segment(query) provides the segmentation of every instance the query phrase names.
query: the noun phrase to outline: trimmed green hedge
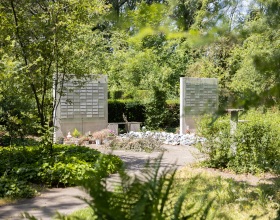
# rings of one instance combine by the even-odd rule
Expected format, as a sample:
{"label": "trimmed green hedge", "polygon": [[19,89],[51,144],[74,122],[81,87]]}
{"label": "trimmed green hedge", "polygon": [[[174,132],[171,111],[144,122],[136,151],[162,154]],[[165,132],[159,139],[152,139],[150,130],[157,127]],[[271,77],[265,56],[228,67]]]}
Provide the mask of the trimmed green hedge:
{"label": "trimmed green hedge", "polygon": [[[146,105],[136,102],[132,100],[109,100],[108,103],[108,119],[109,123],[118,122],[123,122],[123,114],[127,117],[128,121],[132,121],[143,122],[143,125],[145,125],[146,117],[145,113],[146,111]],[[180,104],[175,102],[168,102],[167,104],[167,108],[166,112],[167,116],[163,124],[163,128],[175,128],[179,126],[180,116]]]}
{"label": "trimmed green hedge", "polygon": [[145,110],[145,106],[139,103],[138,103],[131,101],[126,101],[126,102],[118,100],[109,100],[108,103],[108,119],[109,123],[116,122],[122,122],[124,121],[123,116],[123,114],[127,117],[128,121],[133,121],[144,122],[145,120],[145,114],[144,116]]}

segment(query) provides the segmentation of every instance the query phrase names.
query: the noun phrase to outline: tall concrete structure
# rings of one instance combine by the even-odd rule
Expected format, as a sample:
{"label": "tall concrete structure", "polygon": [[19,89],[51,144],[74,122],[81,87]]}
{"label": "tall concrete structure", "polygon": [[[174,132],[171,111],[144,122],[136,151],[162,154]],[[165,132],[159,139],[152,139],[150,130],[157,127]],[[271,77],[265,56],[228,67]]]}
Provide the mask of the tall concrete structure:
{"label": "tall concrete structure", "polygon": [[101,75],[91,79],[87,79],[87,82],[82,82],[76,79],[73,79],[69,81],[64,83],[65,89],[62,96],[56,112],[55,122],[56,130],[54,139],[57,140],[57,138],[66,136],[68,132],[72,133],[75,128],[83,134],[90,131],[92,132],[98,130],[105,129],[108,125],[108,109],[107,92],[108,88],[107,83],[107,76],[101,76]]}
{"label": "tall concrete structure", "polygon": [[218,80],[214,78],[201,78],[181,77],[180,80],[180,134],[185,134],[189,130],[195,130],[195,120],[200,116],[207,113],[213,113],[217,111],[218,107]]}

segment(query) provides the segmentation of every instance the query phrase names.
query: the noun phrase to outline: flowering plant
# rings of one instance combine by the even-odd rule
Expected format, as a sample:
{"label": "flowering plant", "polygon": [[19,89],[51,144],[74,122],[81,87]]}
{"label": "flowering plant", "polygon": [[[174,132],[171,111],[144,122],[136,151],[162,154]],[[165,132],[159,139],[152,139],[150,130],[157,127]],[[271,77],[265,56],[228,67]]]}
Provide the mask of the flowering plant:
{"label": "flowering plant", "polygon": [[116,136],[115,132],[111,130],[109,130],[108,136],[111,137],[112,137]]}

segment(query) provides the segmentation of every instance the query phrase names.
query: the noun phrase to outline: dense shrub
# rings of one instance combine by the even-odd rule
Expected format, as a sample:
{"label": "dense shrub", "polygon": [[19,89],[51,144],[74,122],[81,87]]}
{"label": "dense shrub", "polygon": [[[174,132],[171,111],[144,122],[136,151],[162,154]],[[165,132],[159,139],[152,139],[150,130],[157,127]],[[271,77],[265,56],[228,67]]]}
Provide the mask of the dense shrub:
{"label": "dense shrub", "polygon": [[34,188],[32,188],[30,184],[27,181],[15,179],[12,179],[6,176],[2,176],[1,178],[0,176],[0,198],[6,197],[13,198],[30,198],[35,196],[37,192]]}
{"label": "dense shrub", "polygon": [[167,103],[167,116],[164,123],[164,128],[174,128],[179,127],[180,121],[180,104],[178,103]]}
{"label": "dense shrub", "polygon": [[[164,104],[158,105],[155,103],[146,104],[142,104],[137,102],[126,100],[127,101],[115,100],[109,100],[108,105],[108,121],[112,123],[115,122],[124,122],[123,114],[127,117],[128,121],[132,121],[143,122],[143,125],[152,124],[152,127],[158,127],[164,129],[175,128],[179,126],[180,114],[180,110],[179,103],[173,103],[175,102]],[[160,114],[158,109],[162,112]]]}
{"label": "dense shrub", "polygon": [[236,132],[232,135],[230,135],[230,131],[229,118],[222,117],[215,121],[211,121],[211,117],[206,117],[199,122],[199,134],[208,139],[203,145],[198,146],[202,151],[208,155],[208,159],[206,162],[208,166],[219,168],[229,168],[237,172],[248,172],[253,173],[271,171],[280,173],[280,117],[278,112],[273,112],[261,113],[257,111],[251,111],[241,117],[246,121],[242,123],[239,123]]}
{"label": "dense shrub", "polygon": [[0,130],[0,146],[8,146],[12,145],[21,146],[35,146],[39,144],[39,141],[38,141],[33,138],[25,138],[27,137],[22,138],[18,137],[11,137],[8,132],[1,132]]}
{"label": "dense shrub", "polygon": [[280,172],[280,117],[279,112],[267,112],[266,114],[262,114],[256,111],[252,111],[247,114],[245,118],[248,121],[245,123],[240,123],[234,137],[234,142],[236,145],[236,153],[228,165],[238,172],[252,172],[273,171]]}
{"label": "dense shrub", "polygon": [[108,98],[111,99],[121,99],[123,94],[124,94],[124,92],[119,90],[114,90],[116,91],[112,91],[108,92]]}
{"label": "dense shrub", "polygon": [[[33,147],[10,147],[0,148],[0,174],[1,178],[0,183],[2,190],[0,193],[0,197],[6,196],[17,197],[28,197],[27,195],[32,195],[32,188],[23,188],[31,183],[48,185],[49,186],[66,186],[75,185],[78,180],[90,178],[89,172],[96,172],[96,166],[98,165],[99,172],[102,173],[103,177],[118,170],[122,166],[122,162],[118,157],[111,155],[103,155],[96,150],[81,146],[76,146],[54,145],[52,157],[50,156],[44,151],[42,147],[35,146]],[[13,188],[7,186],[13,186]]]}
{"label": "dense shrub", "polygon": [[144,111],[145,113],[145,106],[142,104],[135,102],[129,101],[123,102],[125,101],[114,100],[112,100],[108,102],[108,121],[111,122],[122,122],[124,121],[123,117],[123,113],[127,118],[129,122],[130,121],[144,122],[145,120]]}
{"label": "dense shrub", "polygon": [[158,89],[159,88],[154,88],[153,94],[152,94],[150,102],[146,105],[145,114],[146,118],[145,123],[149,129],[156,129],[165,127],[165,123],[168,115],[167,112],[167,106],[166,102],[167,98],[166,96],[166,92]]}
{"label": "dense shrub", "polygon": [[197,130],[199,135],[206,138],[208,140],[204,143],[198,143],[197,146],[204,153],[208,155],[207,165],[211,167],[218,168],[225,168],[227,167],[233,152],[231,151],[232,138],[230,135],[230,124],[229,117],[222,117],[217,120],[209,116],[205,116],[205,117],[201,119],[198,125],[198,129]]}

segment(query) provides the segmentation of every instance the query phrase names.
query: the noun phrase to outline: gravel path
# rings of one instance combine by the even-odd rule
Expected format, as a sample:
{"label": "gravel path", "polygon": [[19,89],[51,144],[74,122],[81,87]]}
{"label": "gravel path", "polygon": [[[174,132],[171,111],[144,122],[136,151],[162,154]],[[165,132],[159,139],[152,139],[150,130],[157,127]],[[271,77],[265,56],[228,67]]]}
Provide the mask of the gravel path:
{"label": "gravel path", "polygon": [[[26,212],[40,219],[46,220],[51,219],[56,212],[59,212],[63,214],[68,214],[88,206],[84,202],[75,196],[78,196],[87,198],[87,194],[79,187],[71,187],[67,188],[55,188],[46,190],[39,196],[35,198],[22,200],[15,204],[7,205],[0,207],[0,219],[7,220],[5,219],[14,220],[22,219],[20,213]],[[176,164],[177,168],[183,167],[183,166],[197,161],[198,152],[195,148],[188,146],[173,146],[167,145],[163,147],[168,151],[165,151],[161,165],[163,167]],[[136,173],[143,167],[148,159],[153,159],[159,156],[159,152],[146,153],[144,152],[133,152],[129,151],[115,150],[113,154],[117,155],[124,161],[129,172]],[[92,146],[91,147],[99,150],[104,153],[109,153],[111,151],[102,147]],[[111,178],[117,178],[113,174]]]}

